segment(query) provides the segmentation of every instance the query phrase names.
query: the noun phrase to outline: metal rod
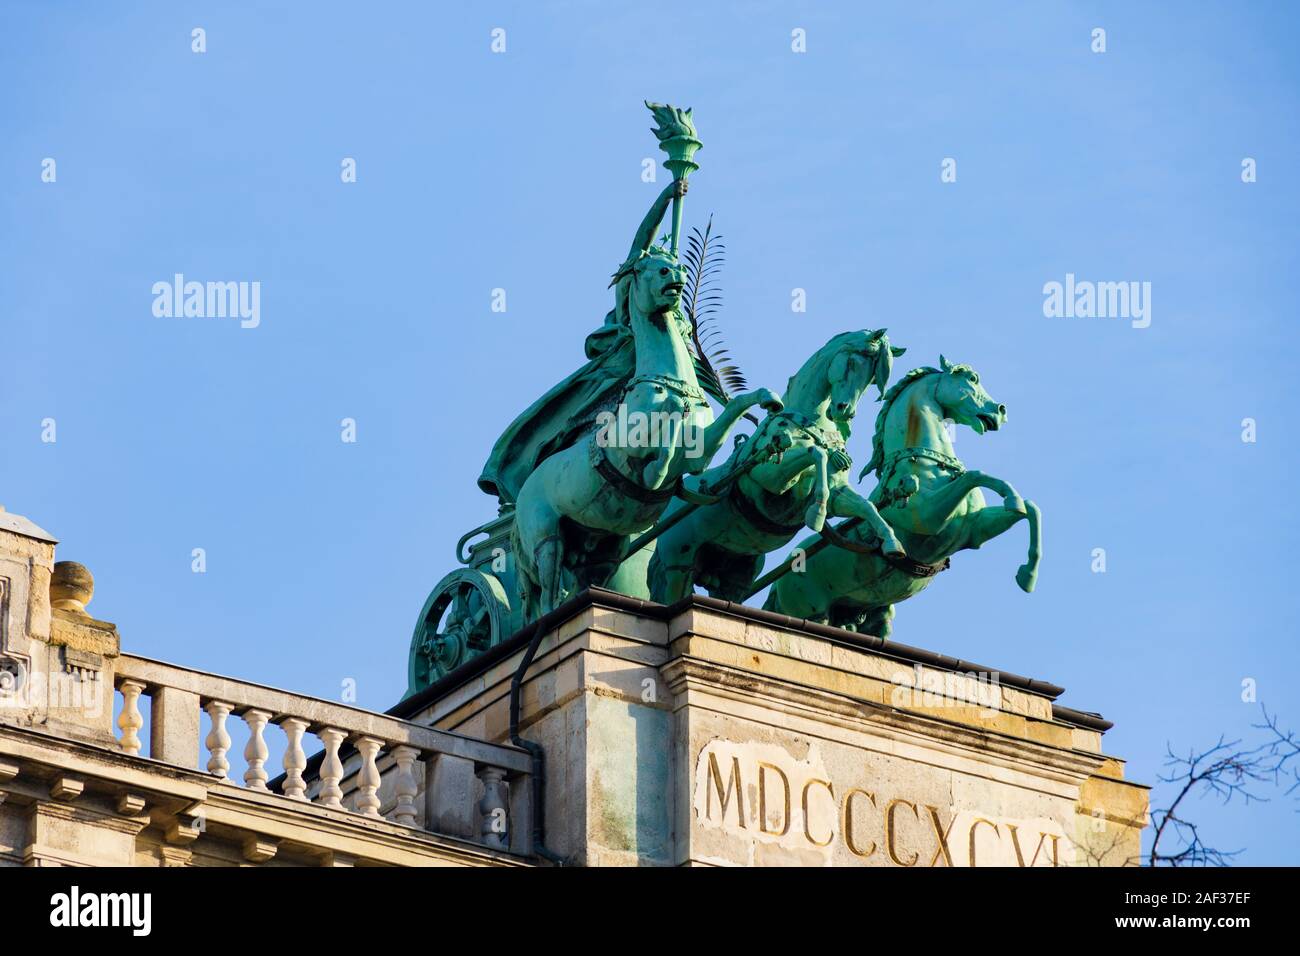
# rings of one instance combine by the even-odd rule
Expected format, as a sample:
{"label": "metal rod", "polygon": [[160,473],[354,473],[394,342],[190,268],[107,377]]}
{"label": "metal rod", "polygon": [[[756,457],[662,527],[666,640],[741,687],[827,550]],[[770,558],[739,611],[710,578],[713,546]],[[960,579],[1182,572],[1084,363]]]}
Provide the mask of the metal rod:
{"label": "metal rod", "polygon": [[674,196],[673,201],[673,221],[671,239],[671,252],[674,257],[678,256],[679,244],[679,239],[683,214],[681,197]]}
{"label": "metal rod", "polygon": [[678,523],[702,505],[688,504],[668,518],[658,523],[640,537],[633,541],[627,552],[629,556],[634,554]]}
{"label": "metal rod", "polygon": [[[678,523],[702,505],[698,503],[689,503],[684,508],[654,526],[639,538],[633,541],[627,552],[628,556],[634,554]],[[718,483],[717,487],[701,488],[701,494],[720,498],[730,492],[731,487],[744,474],[756,467],[760,462],[756,454],[750,454]]]}
{"label": "metal rod", "polygon": [[[796,559],[795,556],[791,556],[771,571],[759,578],[754,584],[751,590],[745,594],[743,600],[747,601],[760,591],[767,587],[790,571]],[[818,540],[802,552],[805,559],[814,555],[824,549],[831,544],[828,538],[820,535]],[[862,518],[850,518],[834,527],[834,531],[841,534],[861,522]]]}

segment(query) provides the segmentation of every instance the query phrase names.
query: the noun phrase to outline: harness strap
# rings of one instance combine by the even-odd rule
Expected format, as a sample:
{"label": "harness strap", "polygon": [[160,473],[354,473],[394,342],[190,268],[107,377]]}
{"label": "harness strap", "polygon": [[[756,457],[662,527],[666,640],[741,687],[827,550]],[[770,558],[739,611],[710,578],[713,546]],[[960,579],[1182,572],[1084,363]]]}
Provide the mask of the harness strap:
{"label": "harness strap", "polygon": [[830,450],[845,450],[846,444],[842,436],[837,432],[831,432],[817,425],[813,420],[793,411],[782,411],[768,418],[784,419],[790,422],[793,426],[806,434],[817,446]]}
{"label": "harness strap", "polygon": [[735,482],[732,487],[728,496],[730,502],[743,519],[763,533],[781,536],[788,536],[794,534],[804,526],[802,522],[792,525],[785,525],[775,521],[760,511],[757,507],[739,488],[739,482]]}
{"label": "harness strap", "polygon": [[880,541],[869,543],[855,541],[840,533],[828,523],[822,531],[822,537],[837,547],[856,553],[867,554],[878,554],[892,567],[916,578],[926,578],[931,577],[949,568],[951,560],[947,559],[938,564],[924,564],[906,556],[892,556],[879,551]]}
{"label": "harness strap", "polygon": [[882,469],[882,474],[891,471],[899,461],[909,458],[921,458],[933,461],[948,469],[960,474],[966,471],[964,464],[956,457],[936,450],[924,447],[908,447],[894,452],[885,458]]}
{"label": "harness strap", "polygon": [[938,564],[923,564],[905,556],[902,557],[883,555],[884,559],[893,567],[916,578],[925,578],[934,576],[950,567],[950,558]]}
{"label": "harness strap", "polygon": [[663,488],[657,489],[648,489],[624,475],[610,462],[603,448],[593,439],[591,445],[591,459],[597,473],[620,494],[645,504],[658,504],[670,501],[677,493],[680,479]]}
{"label": "harness strap", "polygon": [[665,376],[651,375],[642,375],[632,379],[626,387],[624,395],[637,385],[643,383],[651,383],[659,385],[684,397],[707,403],[708,399],[707,394],[699,387],[683,380]]}

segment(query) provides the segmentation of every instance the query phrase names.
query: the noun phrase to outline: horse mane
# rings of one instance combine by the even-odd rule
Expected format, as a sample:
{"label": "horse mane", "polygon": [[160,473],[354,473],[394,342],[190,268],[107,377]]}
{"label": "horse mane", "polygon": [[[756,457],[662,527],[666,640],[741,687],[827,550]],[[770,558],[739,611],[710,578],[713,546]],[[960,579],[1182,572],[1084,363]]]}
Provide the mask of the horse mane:
{"label": "horse mane", "polygon": [[911,370],[887,390],[882,399],[882,406],[878,414],[872,441],[872,457],[864,468],[861,474],[864,475],[868,472],[878,472],[883,464],[884,433],[886,417],[902,391],[919,379],[928,375],[940,373],[940,369],[932,367],[920,367]]}
{"label": "horse mane", "polygon": [[[871,331],[864,329],[855,329],[848,332],[842,332],[833,337],[824,345],[810,355],[806,362],[800,365],[800,370],[790,377],[789,381],[785,383],[785,395],[794,391],[794,382],[799,381],[801,376],[809,375],[819,363],[835,357],[850,339],[861,338],[863,347],[871,340]],[[868,355],[867,349],[853,349],[863,355]]]}

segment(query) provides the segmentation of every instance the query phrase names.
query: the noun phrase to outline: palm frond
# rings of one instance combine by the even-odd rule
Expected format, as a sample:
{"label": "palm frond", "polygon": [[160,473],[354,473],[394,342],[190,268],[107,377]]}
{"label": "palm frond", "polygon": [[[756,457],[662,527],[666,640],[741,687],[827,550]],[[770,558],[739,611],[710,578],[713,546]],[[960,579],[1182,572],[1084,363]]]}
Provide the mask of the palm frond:
{"label": "palm frond", "polygon": [[720,237],[712,232],[711,216],[703,232],[693,226],[681,258],[685,269],[683,307],[691,326],[691,347],[701,388],[724,406],[734,394],[749,389],[746,378],[722,342],[717,320],[723,299],[717,280],[725,260],[725,247]]}

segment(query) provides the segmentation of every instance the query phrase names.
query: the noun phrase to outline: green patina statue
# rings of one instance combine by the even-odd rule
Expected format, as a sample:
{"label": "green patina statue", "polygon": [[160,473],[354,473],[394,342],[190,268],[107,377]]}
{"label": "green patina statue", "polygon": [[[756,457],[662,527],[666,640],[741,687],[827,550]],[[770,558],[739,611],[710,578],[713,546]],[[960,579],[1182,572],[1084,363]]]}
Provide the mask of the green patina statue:
{"label": "green patina statue", "polygon": [[680,499],[671,505],[666,520],[689,508],[693,512],[660,536],[649,568],[651,597],[666,604],[693,593],[697,585],[705,587],[711,595],[738,602],[747,597],[767,554],[787,544],[803,525],[821,533],[828,515],[863,519],[891,554],[903,555],[903,548],[871,502],[849,487],[847,477],[852,463],[845,446],[860,399],[872,382],[884,393],[894,358],[905,350],[891,347],[884,330],[837,334],[790,379],[784,394],[785,410],[767,417],[749,439],[741,443],[726,463],[704,477],[706,487],[758,456],[762,461],[742,472],[719,503],[697,508]]}
{"label": "green patina statue", "polygon": [[[516,503],[524,482],[542,461],[592,432],[599,411],[614,408],[637,372],[634,336],[629,309],[632,267],[653,251],[664,254],[653,242],[671,203],[675,214],[670,253],[675,269],[681,219],[682,201],[689,189],[688,174],[699,167],[692,158],[700,146],[689,112],[657,104],[647,104],[660,125],[653,132],[670,156],[665,162],[675,179],[659,194],[637,229],[629,252],[610,284],[615,290],[615,306],[606,316],[602,327],[587,337],[585,347],[588,363],[544,394],[517,417],[496,442],[477,482],[483,491],[497,496],[503,509]],[[702,384],[714,399],[725,405],[726,397],[708,379]],[[696,352],[691,358],[698,368],[699,356]]]}
{"label": "green patina statue", "polygon": [[[1034,589],[1040,555],[1040,517],[1036,505],[1023,499],[1007,481],[966,469],[955,454],[944,420],[972,428],[978,434],[997,430],[1006,422],[1006,408],[989,397],[971,366],[953,365],[941,357],[940,368],[915,368],[887,392],[876,423],[872,457],[862,473],[875,472],[880,480],[871,496],[906,548],[907,558],[880,554],[868,538],[873,533],[861,524],[854,525],[824,548],[813,538],[800,543],[806,564],[801,573],[788,573],[775,580],[764,608],[880,637],[890,636],[895,604],[925,589],[958,550],[976,549],[1024,518],[1029,522],[1029,557],[1015,578],[1026,593]],[[986,507],[980,488],[988,489],[1003,498],[1002,506]]]}
{"label": "green patina statue", "polygon": [[[1024,518],[1030,523],[1030,554],[1016,579],[1025,591],[1033,590],[1039,557],[1039,511],[1004,481],[963,469],[943,424],[948,419],[982,434],[1005,423],[1005,409],[989,397],[968,365],[916,369],[886,391],[896,349],[882,330],[842,332],[813,354],[790,380],[783,396],[766,389],[750,390],[734,365],[715,365],[705,348],[704,317],[716,307],[717,236],[693,229],[683,261],[678,258],[683,203],[700,143],[690,111],[648,103],[673,181],[654,199],[613,279],[615,306],[586,341],[587,362],[522,412],[497,440],[477,482],[498,500],[498,517],[465,534],[455,549],[463,566],[442,578],[422,607],[410,650],[408,695],[417,692],[590,585],[669,603],[702,588],[728,600],[745,601],[771,585],[765,608],[885,638],[890,632],[894,604],[924,589],[957,550],[976,548]],[[880,481],[868,498],[848,486],[850,426],[863,395],[873,383],[883,395],[868,466]],[[766,555],[788,544],[802,526],[815,531],[776,569],[759,578]],[[758,426],[715,468],[710,463],[742,416]],[[671,239],[665,248],[654,241],[672,204]],[[1002,496],[1002,506],[986,507],[980,487]],[[769,414],[759,422],[749,410],[762,406]]]}
{"label": "green patina statue", "polygon": [[530,620],[550,611],[569,596],[587,586],[606,586],[632,552],[633,539],[652,527],[678,491],[682,475],[703,473],[740,416],[755,405],[779,411],[781,399],[764,388],[731,399],[715,420],[709,401],[698,381],[690,348],[690,327],[677,310],[683,287],[681,268],[670,252],[652,246],[624,266],[614,279],[625,290],[620,307],[627,316],[634,344],[634,375],[618,399],[616,419],[542,461],[524,481],[516,502],[512,545],[525,617]]}

